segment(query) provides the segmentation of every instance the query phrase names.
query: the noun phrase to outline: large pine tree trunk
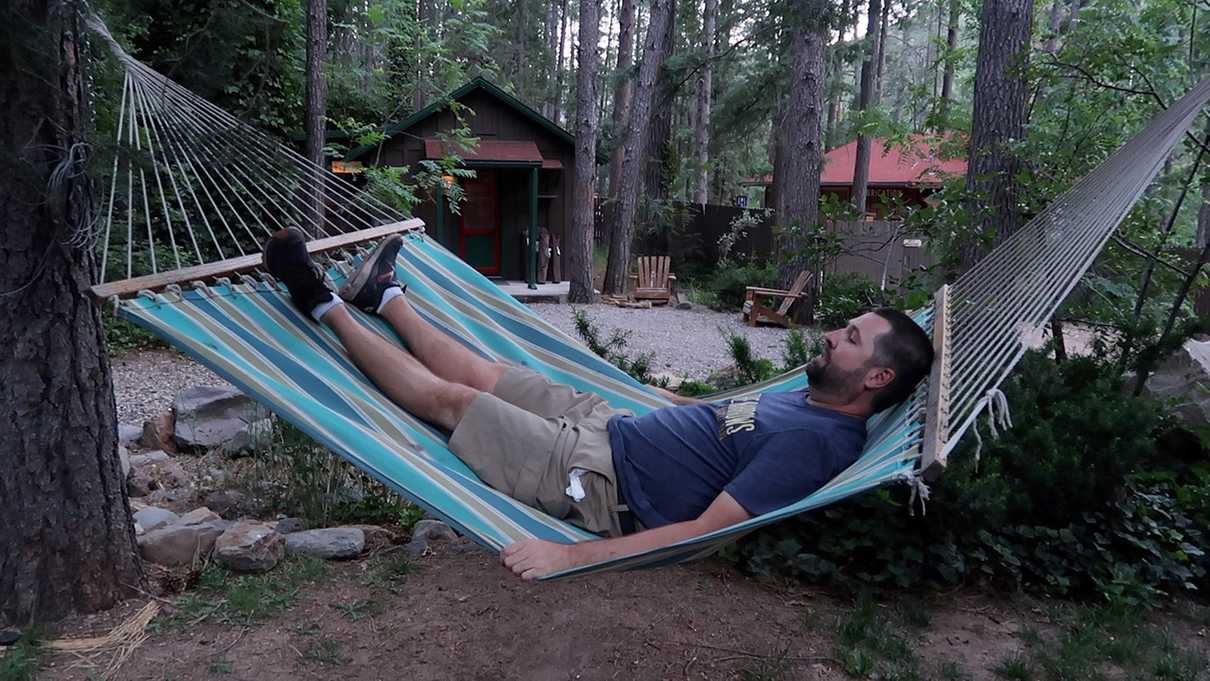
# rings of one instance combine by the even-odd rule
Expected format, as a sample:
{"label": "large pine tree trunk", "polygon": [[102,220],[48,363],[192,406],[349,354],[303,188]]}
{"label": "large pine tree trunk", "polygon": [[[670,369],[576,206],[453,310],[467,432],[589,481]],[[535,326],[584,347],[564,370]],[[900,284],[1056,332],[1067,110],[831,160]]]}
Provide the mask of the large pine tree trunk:
{"label": "large pine tree trunk", "polygon": [[324,148],[325,144],[327,83],[324,71],[327,56],[328,34],[327,0],[307,0],[305,109],[304,124],[306,137],[305,155],[312,165],[307,183],[303,188],[307,209],[307,218],[317,228],[310,236],[314,238],[327,234],[323,227],[325,214],[324,208],[325,200],[324,175],[322,171],[325,165]]}
{"label": "large pine tree trunk", "polygon": [[548,52],[547,69],[545,80],[547,95],[542,106],[542,112],[545,117],[554,120],[554,97],[556,76],[559,33],[559,26],[558,5],[553,2],[548,2],[544,19],[543,30]]}
{"label": "large pine tree trunk", "polygon": [[575,303],[590,303],[594,300],[593,273],[593,246],[596,137],[597,133],[596,82],[598,63],[597,49],[599,32],[599,0],[579,0],[579,31],[576,121],[576,152],[573,185],[572,222],[567,247],[570,285],[569,301]]}
{"label": "large pine tree trunk", "polygon": [[[562,116],[563,79],[565,71],[564,60],[564,55],[569,19],[567,11],[568,5],[567,0],[560,0],[560,26],[555,88],[553,95],[553,115],[550,119],[560,124]],[[567,55],[569,61],[571,55]]]}
{"label": "large pine tree trunk", "polygon": [[976,237],[961,250],[962,268],[968,268],[981,258],[987,246],[992,246],[1016,231],[1024,221],[1016,206],[1017,189],[1014,179],[1020,165],[1010,146],[1023,137],[1027,102],[1027,70],[1032,24],[1032,0],[985,0],[981,13],[972,127],[966,186],[970,212],[975,217]]}
{"label": "large pine tree trunk", "polygon": [[623,166],[617,194],[618,198],[615,223],[611,229],[609,255],[604,290],[607,294],[620,295],[625,292],[632,243],[635,231],[635,218],[642,175],[641,169],[647,157],[648,128],[658,77],[666,51],[667,29],[672,21],[675,4],[673,0],[652,0],[642,63],[631,109],[623,153]]}
{"label": "large pine tree trunk", "polygon": [[702,45],[707,60],[701,69],[697,83],[693,145],[696,166],[693,202],[702,205],[707,204],[709,193],[709,163],[710,123],[712,101],[713,65],[718,0],[705,0],[705,7],[702,34]]}
{"label": "large pine tree trunk", "polygon": [[[782,127],[785,150],[782,163],[783,187],[779,202],[782,207],[777,219],[784,231],[783,252],[789,254],[782,269],[782,282],[786,287],[801,270],[806,269],[819,272],[823,264],[810,256],[809,241],[819,226],[819,188],[822,157],[820,134],[823,84],[823,59],[827,35],[826,13],[828,0],[805,0],[799,5],[796,25],[790,32],[791,59],[789,95]],[[813,317],[819,277],[814,277],[808,304],[797,307],[796,319],[808,323]]]}
{"label": "large pine tree trunk", "polygon": [[946,43],[947,47],[942,86],[940,106],[941,110],[940,120],[945,129],[949,127],[948,120],[952,97],[952,90],[956,65],[954,54],[957,47],[960,15],[960,4],[958,0],[951,0],[950,4]]}
{"label": "large pine tree trunk", "polygon": [[[865,117],[875,102],[877,55],[882,14],[882,0],[870,0],[867,15],[867,30],[864,40],[863,55],[858,103],[858,116]],[[864,214],[866,209],[871,148],[871,138],[867,133],[859,132],[857,139],[853,183],[851,191],[851,199],[854,209],[860,214]]]}
{"label": "large pine tree trunk", "polygon": [[69,173],[66,182],[53,192],[47,187],[53,171],[65,159],[68,149],[80,150],[88,114],[81,87],[76,4],[34,0],[13,0],[0,7],[0,263],[0,376],[0,443],[6,468],[0,478],[0,516],[6,525],[0,535],[0,625],[54,620],[71,612],[107,609],[142,585],[143,577],[118,458],[114,395],[99,308],[86,293],[99,268],[91,247],[78,247],[80,230],[92,227],[87,184],[83,176]]}
{"label": "large pine tree trunk", "polygon": [[[632,68],[635,38],[635,28],[636,0],[621,0],[621,7],[619,19],[618,54],[616,65],[616,80],[613,99],[613,109],[611,119],[614,133],[620,140],[623,136],[629,112],[633,88],[633,81],[628,72]],[[618,195],[624,154],[624,143],[618,143],[613,150],[609,162],[609,196],[616,200]]]}

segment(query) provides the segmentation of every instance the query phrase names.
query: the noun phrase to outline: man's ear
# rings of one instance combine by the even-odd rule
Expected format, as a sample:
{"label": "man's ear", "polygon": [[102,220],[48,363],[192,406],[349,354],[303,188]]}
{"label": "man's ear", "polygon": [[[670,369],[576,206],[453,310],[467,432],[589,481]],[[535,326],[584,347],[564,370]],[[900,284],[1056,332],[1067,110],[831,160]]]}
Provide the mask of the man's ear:
{"label": "man's ear", "polygon": [[895,379],[895,371],[888,367],[876,367],[867,371],[864,383],[864,387],[870,390],[878,390],[883,388]]}

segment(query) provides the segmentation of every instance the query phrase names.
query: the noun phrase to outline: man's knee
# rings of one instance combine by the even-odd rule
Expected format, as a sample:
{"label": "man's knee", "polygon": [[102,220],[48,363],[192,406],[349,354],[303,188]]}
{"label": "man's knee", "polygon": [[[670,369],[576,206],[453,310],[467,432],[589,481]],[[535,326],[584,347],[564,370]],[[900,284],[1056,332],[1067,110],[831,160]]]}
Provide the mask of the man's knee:
{"label": "man's knee", "polygon": [[441,416],[440,421],[448,426],[452,430],[461,420],[472,402],[482,391],[476,388],[458,383],[443,381],[435,391],[434,398],[435,405]]}

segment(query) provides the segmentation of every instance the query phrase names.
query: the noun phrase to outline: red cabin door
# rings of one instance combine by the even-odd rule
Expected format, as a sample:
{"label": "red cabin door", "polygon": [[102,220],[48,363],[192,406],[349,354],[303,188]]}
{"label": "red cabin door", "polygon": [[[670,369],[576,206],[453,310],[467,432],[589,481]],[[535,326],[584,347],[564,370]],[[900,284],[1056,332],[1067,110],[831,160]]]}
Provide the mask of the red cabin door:
{"label": "red cabin door", "polygon": [[459,256],[484,275],[499,275],[501,271],[501,240],[500,202],[497,170],[479,169],[476,178],[462,180],[465,195],[461,207],[461,227],[459,241]]}

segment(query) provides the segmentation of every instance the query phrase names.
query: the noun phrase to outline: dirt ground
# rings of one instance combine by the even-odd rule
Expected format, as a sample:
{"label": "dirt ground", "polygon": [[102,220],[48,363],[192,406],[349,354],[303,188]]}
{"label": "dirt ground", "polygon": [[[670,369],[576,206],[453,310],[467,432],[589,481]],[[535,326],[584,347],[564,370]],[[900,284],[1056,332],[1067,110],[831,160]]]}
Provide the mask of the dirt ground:
{"label": "dirt ground", "polygon": [[[132,654],[115,678],[145,681],[342,679],[353,680],[521,679],[530,680],[679,679],[849,679],[839,659],[839,633],[851,625],[852,601],[839,594],[807,589],[800,584],[747,578],[722,561],[708,560],[685,567],[611,574],[552,584],[522,583],[497,564],[494,556],[472,547],[447,544],[413,564],[412,570],[388,588],[373,579],[374,559],[331,564],[327,575],[299,589],[292,608],[252,625],[176,622],[151,627],[151,637]],[[904,678],[989,680],[1002,678],[991,670],[1022,650],[1022,630],[1054,630],[1047,602],[1019,598],[1009,602],[967,590],[916,597],[898,596],[874,606],[887,621],[914,622],[894,629],[915,656],[919,675]],[[102,633],[148,602],[143,598],[109,613],[68,622],[67,631]],[[1181,640],[1203,657],[1210,653],[1205,636],[1205,611],[1173,619]],[[51,658],[39,678],[47,681],[91,678],[68,657]]]}

